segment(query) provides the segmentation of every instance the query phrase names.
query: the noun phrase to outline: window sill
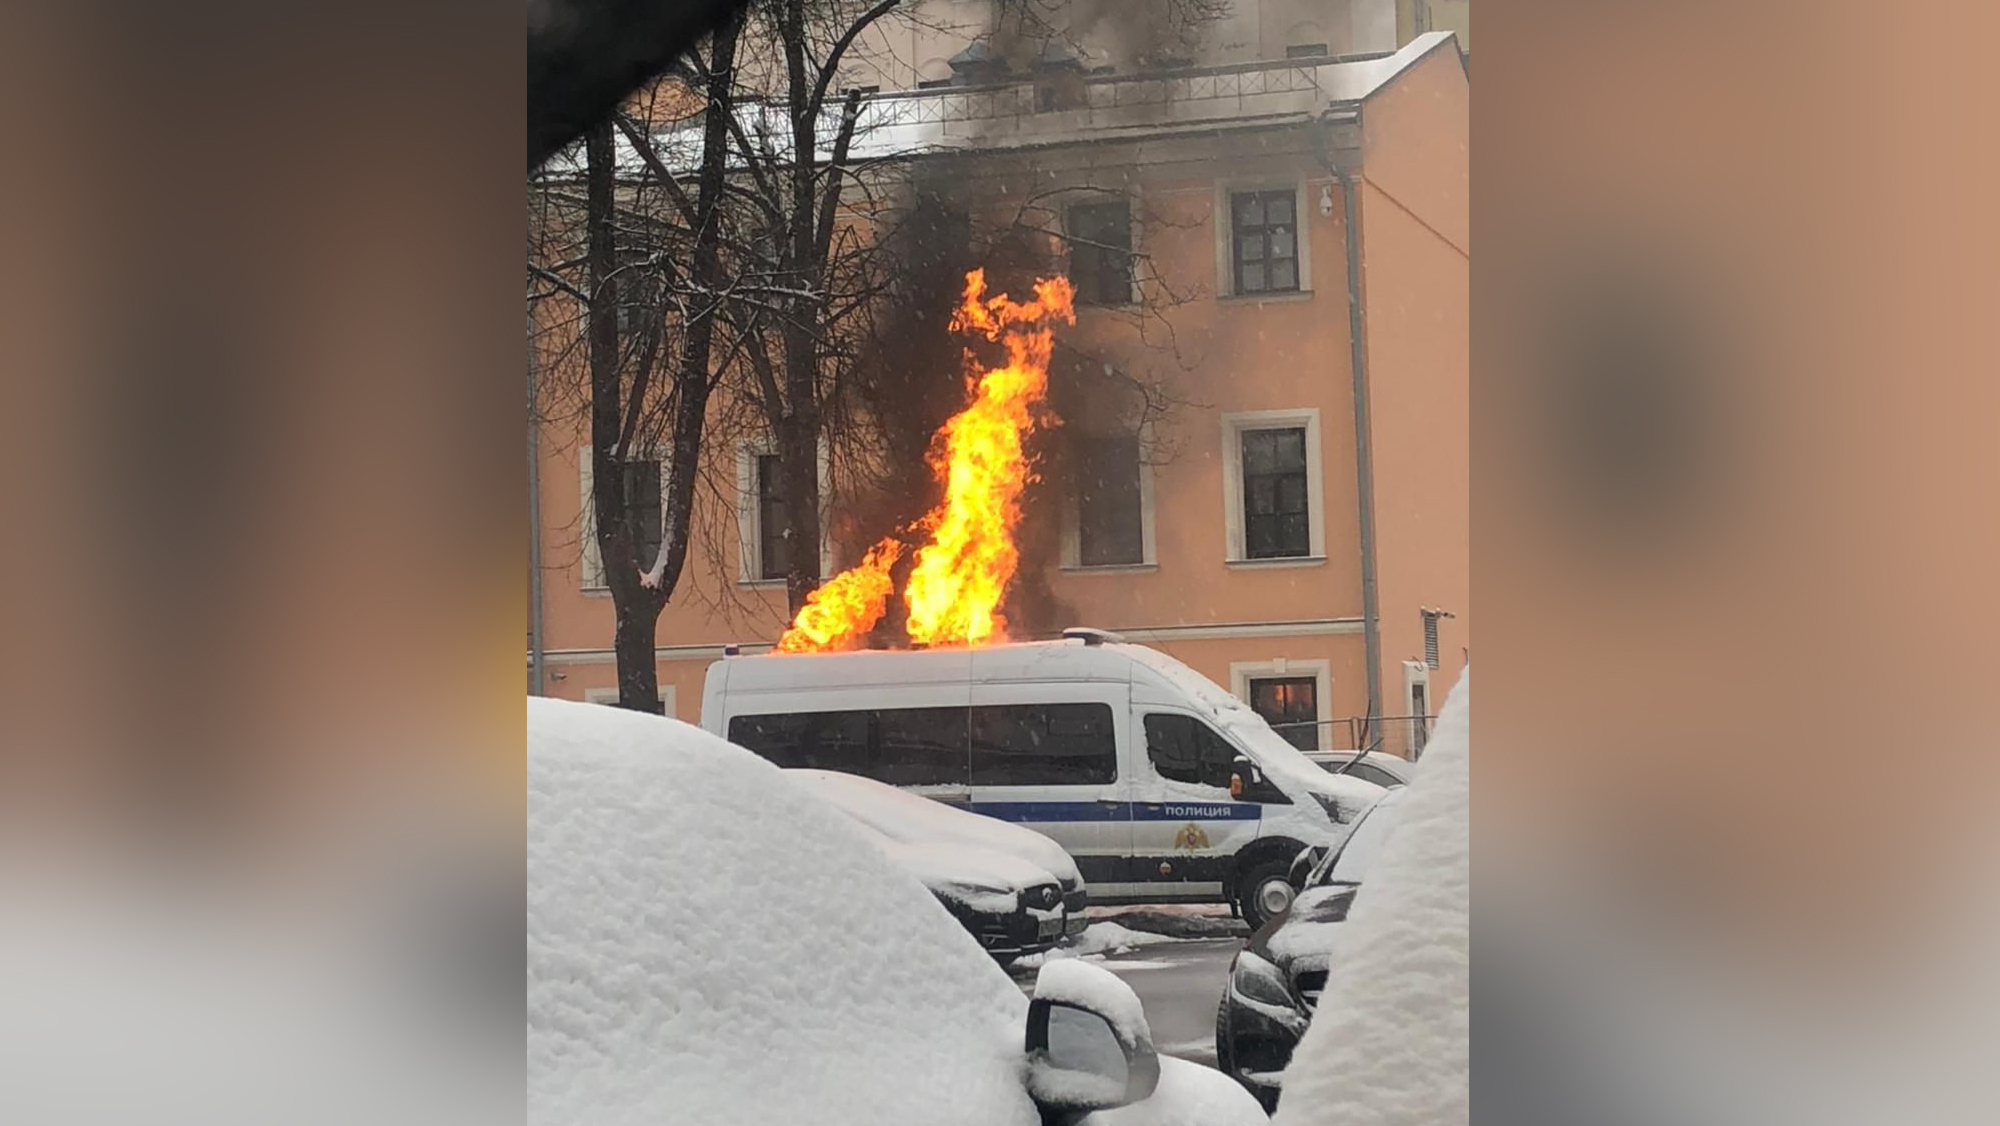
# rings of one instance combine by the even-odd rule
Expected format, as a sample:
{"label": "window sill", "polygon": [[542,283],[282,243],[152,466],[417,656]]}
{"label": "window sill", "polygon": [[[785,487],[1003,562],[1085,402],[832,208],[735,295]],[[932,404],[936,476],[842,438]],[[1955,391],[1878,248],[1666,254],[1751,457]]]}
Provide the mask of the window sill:
{"label": "window sill", "polygon": [[1218,295],[1216,301],[1223,305],[1255,305],[1267,303],[1291,303],[1304,301],[1314,297],[1314,290],[1298,290]]}
{"label": "window sill", "polygon": [[786,580],[782,578],[770,579],[746,579],[738,578],[736,585],[741,588],[750,589],[783,589],[786,585]]}
{"label": "window sill", "polygon": [[587,597],[609,597],[611,593],[609,585],[586,585],[581,588],[583,594]]}
{"label": "window sill", "polygon": [[1276,569],[1314,567],[1323,566],[1327,561],[1327,557],[1320,555],[1308,556],[1251,559],[1245,558],[1225,560],[1225,567],[1232,569]]}
{"label": "window sill", "polygon": [[1062,565],[1059,569],[1062,574],[1083,575],[1122,575],[1152,573],[1157,572],[1159,566],[1153,562],[1133,564],[1092,565]]}

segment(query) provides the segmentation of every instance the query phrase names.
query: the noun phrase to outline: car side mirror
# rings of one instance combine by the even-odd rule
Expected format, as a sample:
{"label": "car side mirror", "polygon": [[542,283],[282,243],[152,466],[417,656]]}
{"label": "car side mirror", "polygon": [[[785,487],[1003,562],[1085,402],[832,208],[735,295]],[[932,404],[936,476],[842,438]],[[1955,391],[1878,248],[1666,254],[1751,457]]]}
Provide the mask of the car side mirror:
{"label": "car side mirror", "polygon": [[1228,785],[1232,798],[1242,799],[1246,793],[1255,794],[1263,790],[1263,775],[1255,763],[1245,756],[1239,755],[1234,760]]}
{"label": "car side mirror", "polygon": [[1025,1027],[1029,1093],[1040,1106],[1083,1113],[1133,1104],[1150,1096],[1158,1085],[1159,1063],[1140,1001],[1130,987],[1109,970],[1077,959],[1064,959],[1045,964],[1039,972]]}

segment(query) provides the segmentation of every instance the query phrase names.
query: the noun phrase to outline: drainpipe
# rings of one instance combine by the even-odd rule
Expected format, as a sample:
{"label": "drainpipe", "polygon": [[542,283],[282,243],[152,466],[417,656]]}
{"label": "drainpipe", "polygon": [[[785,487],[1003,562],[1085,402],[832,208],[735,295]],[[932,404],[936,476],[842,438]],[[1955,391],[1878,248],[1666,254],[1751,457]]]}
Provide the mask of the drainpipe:
{"label": "drainpipe", "polygon": [[1321,159],[1342,186],[1347,293],[1350,331],[1350,361],[1354,407],[1358,513],[1366,669],[1368,731],[1378,742],[1381,713],[1381,655],[1370,410],[1369,405],[1365,312],[1361,294],[1361,256],[1354,170],[1360,166],[1361,151],[1358,117],[1347,121],[1331,121],[1326,156]]}
{"label": "drainpipe", "polygon": [[530,544],[529,573],[531,592],[529,635],[529,667],[531,695],[545,695],[544,608],[539,491],[539,447],[537,417],[536,360],[531,336],[528,350],[527,387],[528,494],[530,522]]}

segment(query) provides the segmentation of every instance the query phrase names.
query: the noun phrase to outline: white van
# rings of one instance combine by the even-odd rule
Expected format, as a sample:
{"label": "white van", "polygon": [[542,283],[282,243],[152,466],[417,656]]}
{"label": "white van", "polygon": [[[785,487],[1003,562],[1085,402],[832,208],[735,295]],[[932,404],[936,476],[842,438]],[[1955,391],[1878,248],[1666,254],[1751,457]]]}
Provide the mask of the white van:
{"label": "white van", "polygon": [[1095,902],[1217,901],[1232,903],[1254,927],[1291,903],[1290,866],[1304,847],[1339,845],[1360,815],[1386,792],[1380,785],[1320,769],[1229,693],[1173,658],[1097,631],[1073,630],[1063,640],[960,649],[881,651],[723,658],[707,670],[702,727],[781,765],[855,773],[1036,830],[1054,839],[1075,858]]}

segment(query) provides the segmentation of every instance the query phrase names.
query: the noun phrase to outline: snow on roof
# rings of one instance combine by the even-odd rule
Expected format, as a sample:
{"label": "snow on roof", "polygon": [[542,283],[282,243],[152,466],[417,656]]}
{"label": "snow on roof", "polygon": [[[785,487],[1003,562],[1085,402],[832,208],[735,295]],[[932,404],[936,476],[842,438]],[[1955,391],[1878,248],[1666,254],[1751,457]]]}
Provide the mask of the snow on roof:
{"label": "snow on roof", "polygon": [[[887,93],[861,98],[850,154],[855,160],[866,161],[960,151],[981,151],[1122,140],[1225,128],[1256,128],[1311,121],[1329,108],[1365,101],[1433,50],[1454,41],[1449,31],[1423,34],[1392,54],[1353,58],[1267,60],[1257,63],[1093,77],[1085,81],[1083,106],[1039,112],[1033,78],[981,86],[958,86]],[[787,107],[780,100],[742,104],[737,114],[743,133],[755,147],[782,159],[789,155],[792,142]],[[656,129],[652,141],[669,168],[691,170],[699,165],[702,131],[698,120]],[[844,104],[830,97],[815,131],[822,159],[830,158]],[[581,173],[581,153],[576,148],[553,156],[544,169],[557,176]],[[636,176],[644,166],[623,135],[614,137],[621,168]]]}
{"label": "snow on roof", "polygon": [[1333,937],[1336,971],[1319,1003],[1313,1023],[1292,1056],[1275,1126],[1340,1126],[1389,1123],[1463,1123],[1469,1121],[1469,668],[1448,698],[1427,750],[1425,771],[1403,792],[1396,831],[1389,837],[1349,915]]}
{"label": "snow on roof", "polygon": [[872,848],[853,824],[754,755],[678,721],[599,706],[530,698],[527,705],[527,1086],[530,1122],[719,1124],[778,1123],[1034,1126],[1039,1118],[1022,1085],[1020,1051],[1026,1004],[1019,991],[923,887]]}
{"label": "snow on roof", "polygon": [[874,780],[844,773],[812,769],[790,769],[786,774],[808,785],[815,794],[876,831],[905,844],[966,846],[1018,857],[1070,887],[1082,880],[1072,859],[1060,844],[1040,833],[1012,823],[958,809]]}

